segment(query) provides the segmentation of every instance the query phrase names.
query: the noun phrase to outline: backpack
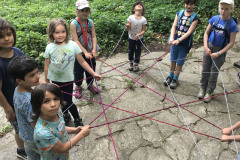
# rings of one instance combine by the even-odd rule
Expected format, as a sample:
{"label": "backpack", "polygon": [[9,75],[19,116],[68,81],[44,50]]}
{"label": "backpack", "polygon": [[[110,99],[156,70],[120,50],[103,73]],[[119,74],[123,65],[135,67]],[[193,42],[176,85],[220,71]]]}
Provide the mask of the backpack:
{"label": "backpack", "polygon": [[228,44],[230,39],[230,33],[227,32],[227,28],[228,29],[230,24],[234,21],[235,21],[237,25],[237,19],[236,19],[232,17],[230,17],[230,18],[225,24],[223,29],[218,27],[217,26],[218,23],[220,19],[220,15],[218,15],[218,16],[213,24],[213,27],[212,25],[211,29],[209,33],[209,37],[210,35],[213,31],[214,37],[213,36],[213,41],[214,43],[215,36],[215,32],[216,30],[220,30],[224,32],[224,38],[225,36],[224,41],[221,47],[222,48],[223,48],[227,45],[224,44]]}
{"label": "backpack", "polygon": [[[179,13],[178,18],[178,22],[177,25],[179,29],[180,26],[180,20],[182,17],[185,10],[180,10]],[[193,13],[190,18],[189,21],[189,25],[190,27],[194,19],[197,14],[194,12]],[[190,38],[188,46],[191,47],[193,33],[195,32],[192,32],[190,36]],[[171,37],[169,37],[168,42],[170,38]]]}
{"label": "backpack", "polygon": [[[197,14],[194,12],[193,12],[189,20],[189,25],[190,27],[194,19]],[[185,10],[181,10],[180,12],[179,10],[178,23],[178,27],[181,27],[179,26],[180,24],[180,20],[182,17]],[[190,38],[188,46],[190,47],[192,42],[192,36],[193,38],[194,31],[193,31],[190,36]]]}

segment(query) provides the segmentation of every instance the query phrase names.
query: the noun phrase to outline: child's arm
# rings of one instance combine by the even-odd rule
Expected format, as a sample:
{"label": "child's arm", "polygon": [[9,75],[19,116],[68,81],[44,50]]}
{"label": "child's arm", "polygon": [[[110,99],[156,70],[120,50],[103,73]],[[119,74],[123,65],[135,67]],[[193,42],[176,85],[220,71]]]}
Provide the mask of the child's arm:
{"label": "child's arm", "polygon": [[74,22],[71,22],[70,29],[73,41],[75,41],[78,45],[84,54],[87,59],[92,58],[92,56],[81,44],[78,39],[77,30],[76,26],[75,26]]}
{"label": "child's arm", "polygon": [[16,118],[15,113],[13,109],[9,104],[7,101],[5,96],[3,95],[2,90],[2,82],[0,79],[0,106],[2,106],[4,110],[8,121],[11,122],[15,120]]}
{"label": "child's arm", "polygon": [[49,58],[45,58],[44,72],[45,76],[45,82],[49,83],[50,82],[48,78],[47,79],[49,65],[50,63],[50,59]]}
{"label": "child's arm", "polygon": [[129,31],[131,28],[131,23],[128,21],[126,24],[126,31]]}
{"label": "child's arm", "polygon": [[226,52],[234,46],[232,45],[234,45],[237,33],[238,32],[231,32],[230,35],[230,41],[222,50],[218,51],[219,55],[216,53],[212,53],[211,57],[213,58],[217,58],[218,56]]}
{"label": "child's arm", "polygon": [[138,40],[140,36],[142,36],[146,31],[146,25],[143,25],[142,27],[142,31],[135,36],[134,39],[134,40]]}
{"label": "child's arm", "polygon": [[187,34],[185,34],[177,40],[176,40],[171,44],[175,45],[179,44],[179,43],[190,36],[195,29],[198,23],[198,20],[197,20],[193,22],[190,27],[186,33]]}
{"label": "child's arm", "polygon": [[212,27],[211,24],[208,24],[208,25],[204,33],[203,42],[204,40],[204,46],[205,52],[207,55],[211,55],[212,54],[211,51],[208,47],[208,41],[210,32]]}
{"label": "child's arm", "polygon": [[[222,129],[222,134],[223,134],[221,138],[221,141],[232,141],[233,140],[233,136],[230,134],[232,134],[232,130],[235,130],[239,128],[240,128],[240,121],[238,122],[232,126],[232,129],[230,128],[226,128]],[[234,137],[236,141],[240,141],[240,135],[235,135]]]}
{"label": "child's arm", "polygon": [[92,53],[93,58],[96,58],[97,56],[97,41],[95,29],[94,23],[92,20],[92,37],[93,49],[91,55]]}
{"label": "child's arm", "polygon": [[[232,134],[231,136],[227,135],[222,135],[221,140],[222,141],[233,141],[234,140]],[[240,135],[234,135],[234,137],[236,141],[240,141]]]}
{"label": "child's arm", "polygon": [[174,34],[175,34],[178,21],[178,17],[176,14],[174,22],[172,26],[171,31],[170,38],[168,43],[171,44],[173,43],[174,39]]}
{"label": "child's arm", "polygon": [[90,126],[83,126],[85,127],[81,127],[81,131],[74,137],[65,143],[63,144],[60,140],[56,143],[52,149],[52,151],[56,152],[57,153],[64,153],[71,149],[71,143],[73,147],[74,146],[83,138],[89,135],[90,131]]}
{"label": "child's arm", "polygon": [[227,135],[231,135],[232,134],[232,130],[235,130],[239,128],[240,128],[240,121],[236,123],[236,124],[232,126],[232,129],[230,128],[226,128],[222,129],[222,134]]}
{"label": "child's arm", "polygon": [[81,66],[90,74],[97,80],[103,79],[102,78],[102,76],[98,74],[97,75],[94,71],[89,65],[83,58],[81,54],[77,54],[76,57],[76,58]]}

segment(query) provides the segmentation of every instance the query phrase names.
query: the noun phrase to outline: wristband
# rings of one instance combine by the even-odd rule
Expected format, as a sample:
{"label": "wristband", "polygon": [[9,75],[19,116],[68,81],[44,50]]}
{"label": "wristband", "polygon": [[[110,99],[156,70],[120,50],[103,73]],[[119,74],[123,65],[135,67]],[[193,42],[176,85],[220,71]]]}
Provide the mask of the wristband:
{"label": "wristband", "polygon": [[217,53],[219,57],[220,55],[218,51],[217,50],[216,54]]}
{"label": "wristband", "polygon": [[176,39],[180,42],[179,43],[181,42],[179,38]]}

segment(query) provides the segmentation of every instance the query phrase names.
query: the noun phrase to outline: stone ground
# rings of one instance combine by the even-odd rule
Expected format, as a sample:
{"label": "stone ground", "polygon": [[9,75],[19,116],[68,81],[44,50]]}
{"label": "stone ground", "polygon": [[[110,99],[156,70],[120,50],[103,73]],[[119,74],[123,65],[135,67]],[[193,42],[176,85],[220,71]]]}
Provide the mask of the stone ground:
{"label": "stone ground", "polygon": [[[221,142],[218,138],[222,137],[220,128],[224,128],[230,126],[227,107],[224,96],[218,96],[209,103],[205,103],[201,101],[189,104],[184,104],[188,102],[196,101],[199,88],[199,82],[201,75],[201,66],[203,47],[196,49],[192,49],[184,66],[183,71],[180,76],[180,84],[178,88],[172,91],[174,98],[168,88],[162,84],[164,79],[162,75],[167,76],[169,68],[169,53],[150,70],[129,90],[123,94],[131,83],[131,79],[116,70],[110,71],[110,67],[98,61],[97,72],[103,74],[104,79],[99,84],[101,99],[104,104],[114,106],[123,110],[110,107],[106,112],[108,121],[110,122],[133,116],[132,114],[121,110],[131,111],[137,114],[141,114],[162,109],[164,110],[145,115],[145,117],[138,116],[138,117],[110,124],[110,127],[116,149],[120,160],[197,160],[201,159],[212,160],[230,160],[237,159],[236,149],[233,142]],[[90,135],[78,143],[70,152],[72,160],[116,160],[116,154],[114,150],[113,143],[109,135],[108,126],[104,125],[103,126],[92,128]],[[238,90],[240,85],[236,76],[240,69],[233,66],[233,63],[239,60],[240,38],[239,33],[237,41],[233,49],[229,50],[225,63],[221,69],[224,85],[227,92]],[[85,124],[89,124],[93,120],[103,111],[101,104],[91,103],[84,99],[73,99],[78,106],[79,112]],[[15,155],[16,146],[12,132],[0,138],[0,160],[9,159],[13,160],[17,159]],[[160,52],[155,52],[147,55],[141,58],[140,69],[140,73],[131,73],[127,71],[128,65],[124,65],[116,69],[137,80],[154,62],[152,56],[157,58],[163,54],[164,47]],[[239,121],[240,109],[239,92],[227,94],[228,105],[231,115],[231,122],[233,124]],[[116,67],[127,62],[127,53],[115,55],[104,61],[114,67]],[[222,94],[224,91],[220,76],[218,82],[214,95]],[[98,119],[91,124],[93,127],[97,125],[107,123],[103,113]],[[101,101],[98,95],[91,95],[87,90],[83,97],[99,102]],[[0,108],[0,126],[7,124],[3,110]],[[170,108],[176,101],[189,111],[175,107]],[[181,128],[187,128],[187,124],[191,130],[199,133],[192,132]],[[212,137],[198,134],[203,133]],[[190,113],[191,112],[199,116],[198,117]],[[237,146],[240,147],[238,142]]]}

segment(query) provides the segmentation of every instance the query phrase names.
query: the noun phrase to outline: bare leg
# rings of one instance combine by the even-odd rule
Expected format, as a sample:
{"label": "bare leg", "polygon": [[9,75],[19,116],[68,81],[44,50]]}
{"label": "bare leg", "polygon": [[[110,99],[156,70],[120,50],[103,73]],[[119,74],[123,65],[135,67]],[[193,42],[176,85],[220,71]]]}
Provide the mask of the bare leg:
{"label": "bare leg", "polygon": [[170,65],[170,73],[174,73],[174,72],[176,68],[176,62],[171,62]]}
{"label": "bare leg", "polygon": [[15,133],[15,140],[19,149],[23,149],[24,147],[24,142],[20,139],[19,135]]}
{"label": "bare leg", "polygon": [[182,67],[184,66],[177,65],[176,68],[175,75],[178,76],[179,76],[181,71],[182,71]]}

